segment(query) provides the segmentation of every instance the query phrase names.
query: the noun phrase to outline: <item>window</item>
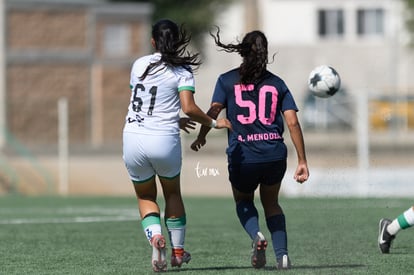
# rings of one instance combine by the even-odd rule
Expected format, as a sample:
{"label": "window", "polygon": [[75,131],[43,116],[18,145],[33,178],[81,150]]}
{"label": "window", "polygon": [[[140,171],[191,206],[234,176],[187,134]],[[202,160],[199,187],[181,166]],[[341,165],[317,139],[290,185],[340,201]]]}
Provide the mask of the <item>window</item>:
{"label": "window", "polygon": [[104,56],[111,57],[120,57],[127,56],[130,52],[130,45],[131,35],[129,26],[124,24],[113,24],[104,26],[103,45],[103,52]]}
{"label": "window", "polygon": [[324,37],[338,37],[344,35],[344,27],[345,23],[344,14],[343,10],[339,9],[325,9],[318,11],[318,32],[319,36]]}
{"label": "window", "polygon": [[375,9],[361,9],[357,10],[357,32],[359,36],[368,35],[384,35],[384,10],[379,8]]}

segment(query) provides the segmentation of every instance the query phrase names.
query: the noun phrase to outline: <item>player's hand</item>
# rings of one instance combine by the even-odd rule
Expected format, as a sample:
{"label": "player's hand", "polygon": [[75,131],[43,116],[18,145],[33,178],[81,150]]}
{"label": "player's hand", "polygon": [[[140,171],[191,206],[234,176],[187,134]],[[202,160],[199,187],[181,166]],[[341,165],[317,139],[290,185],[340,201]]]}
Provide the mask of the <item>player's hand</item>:
{"label": "player's hand", "polygon": [[184,117],[179,119],[179,126],[181,130],[185,131],[186,133],[190,133],[188,129],[195,129],[195,127],[196,123],[191,120],[190,118]]}
{"label": "player's hand", "polygon": [[227,128],[231,130],[232,132],[232,126],[230,121],[226,118],[219,118],[221,119],[217,119],[217,123],[215,128],[218,129]]}
{"label": "player's hand", "polygon": [[306,163],[301,163],[303,164],[298,164],[297,168],[294,175],[294,179],[298,182],[302,184],[304,182],[308,180],[309,176],[309,172],[308,167]]}
{"label": "player's hand", "polygon": [[203,146],[206,144],[206,139],[204,138],[198,138],[190,145],[192,146],[190,146],[192,150],[197,151]]}

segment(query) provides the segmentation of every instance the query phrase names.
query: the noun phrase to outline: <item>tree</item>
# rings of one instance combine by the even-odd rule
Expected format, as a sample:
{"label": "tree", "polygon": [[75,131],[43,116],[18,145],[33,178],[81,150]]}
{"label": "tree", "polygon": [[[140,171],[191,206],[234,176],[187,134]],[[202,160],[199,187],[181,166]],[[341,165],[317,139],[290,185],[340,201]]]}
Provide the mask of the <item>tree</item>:
{"label": "tree", "polygon": [[408,30],[410,34],[411,45],[414,46],[414,0],[404,0],[405,3],[407,8],[406,25]]}
{"label": "tree", "polygon": [[145,0],[131,0],[127,1],[123,0],[112,0],[112,2],[138,2],[151,3],[154,8],[154,12],[152,18],[154,22],[160,19],[165,18],[171,19],[180,25],[184,24],[185,29],[191,34],[193,44],[198,50],[202,51],[203,47],[203,39],[205,34],[209,31],[214,24],[215,20],[219,14],[232,0],[151,0],[153,1]]}

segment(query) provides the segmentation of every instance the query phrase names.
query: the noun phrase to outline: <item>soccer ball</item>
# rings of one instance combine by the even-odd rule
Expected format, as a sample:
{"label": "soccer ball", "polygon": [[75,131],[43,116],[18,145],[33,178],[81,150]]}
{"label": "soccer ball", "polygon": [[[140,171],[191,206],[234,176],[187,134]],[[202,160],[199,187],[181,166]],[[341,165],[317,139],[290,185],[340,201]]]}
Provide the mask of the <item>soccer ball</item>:
{"label": "soccer ball", "polygon": [[309,88],[313,95],[323,98],[327,98],[332,96],[339,90],[341,82],[340,77],[336,70],[328,65],[322,65],[317,67],[312,70],[309,76],[308,83]]}

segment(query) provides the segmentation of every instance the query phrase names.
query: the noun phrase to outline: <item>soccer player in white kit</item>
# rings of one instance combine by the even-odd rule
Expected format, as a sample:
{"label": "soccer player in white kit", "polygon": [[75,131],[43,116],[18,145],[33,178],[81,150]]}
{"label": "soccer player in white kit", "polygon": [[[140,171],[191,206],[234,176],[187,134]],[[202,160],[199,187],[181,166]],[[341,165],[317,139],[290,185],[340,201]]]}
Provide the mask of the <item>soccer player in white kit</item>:
{"label": "soccer player in white kit", "polygon": [[[182,162],[180,135],[180,128],[187,132],[187,128],[194,129],[194,121],[213,128],[231,128],[230,122],[224,118],[213,120],[196,105],[193,95],[195,88],[192,67],[198,67],[201,63],[198,58],[198,54],[192,55],[185,50],[190,40],[183,28],[179,28],[175,23],[169,20],[160,20],[153,26],[151,42],[155,53],[137,59],[132,66],[130,82],[131,97],[123,133],[123,158],[129,175],[134,187],[137,198],[143,229],[150,244],[153,248],[152,257],[152,265],[154,272],[166,271],[167,267],[166,254],[166,242],[161,229],[160,209],[156,201],[157,197],[156,175],[160,182],[165,201],[165,214],[164,219],[172,247],[171,262],[171,267],[181,267],[182,263],[188,263],[191,258],[191,254],[184,250],[184,244],[186,224],[186,215],[180,189],[180,174]],[[179,114],[181,109],[189,118],[180,119]]]}

